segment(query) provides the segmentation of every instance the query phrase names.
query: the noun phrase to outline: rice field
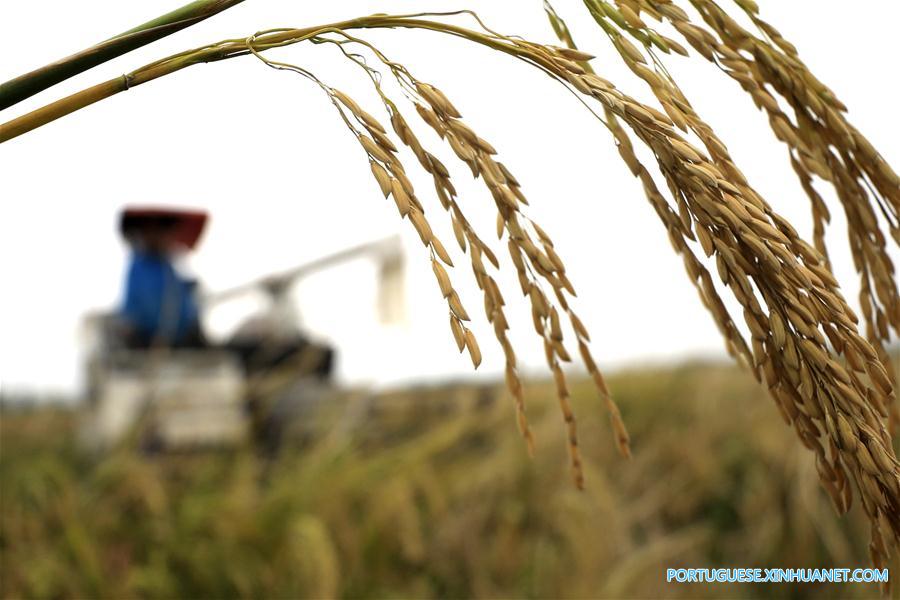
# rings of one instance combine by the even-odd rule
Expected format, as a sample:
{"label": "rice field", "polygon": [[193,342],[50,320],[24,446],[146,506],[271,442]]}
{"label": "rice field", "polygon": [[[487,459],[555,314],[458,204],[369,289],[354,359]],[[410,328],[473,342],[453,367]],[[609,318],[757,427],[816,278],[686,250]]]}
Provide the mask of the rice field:
{"label": "rice field", "polygon": [[515,408],[502,383],[483,387],[448,385],[381,394],[341,393],[308,421],[287,432],[282,451],[273,458],[248,447],[226,451],[148,457],[127,449],[95,457],[79,449],[75,414],[60,410],[3,413],[0,422],[0,594],[4,598],[248,597],[313,598],[425,598],[874,597],[879,591],[870,584],[688,585],[665,584],[666,567],[867,567],[868,520],[857,506],[839,520],[820,485],[813,457],[781,421],[765,389],[733,367],[697,364],[673,368],[650,368],[617,373],[608,379],[631,434],[632,459],[619,456],[608,419],[590,379],[570,380],[571,401],[582,428],[583,491],[573,486],[554,382],[526,382],[525,393],[536,450],[533,460],[514,425]]}

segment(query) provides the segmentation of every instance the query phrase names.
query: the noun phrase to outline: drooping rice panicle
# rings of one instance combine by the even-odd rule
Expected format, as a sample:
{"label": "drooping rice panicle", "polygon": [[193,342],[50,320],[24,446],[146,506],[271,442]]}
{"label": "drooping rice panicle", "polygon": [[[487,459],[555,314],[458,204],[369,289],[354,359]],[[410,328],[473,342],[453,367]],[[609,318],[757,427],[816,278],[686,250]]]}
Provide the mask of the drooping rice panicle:
{"label": "drooping rice panicle", "polygon": [[[889,376],[896,384],[896,375],[886,349],[892,332],[900,334],[900,299],[894,265],[887,248],[890,243],[882,231],[882,220],[896,243],[900,244],[900,178],[866,138],[846,118],[846,108],[833,92],[811,73],[800,58],[797,49],[773,27],[759,17],[757,4],[743,0],[735,2],[761,32],[757,36],[743,27],[713,0],[690,0],[689,4],[700,14],[706,27],[692,23],[687,12],[674,2],[659,0],[617,0],[615,6],[601,0],[587,0],[585,4],[611,38],[621,41],[624,32],[643,44],[652,57],[654,50],[683,52],[684,48],[654,31],[638,16],[643,13],[655,21],[668,20],[689,45],[736,82],[767,115],[775,137],[787,145],[791,164],[812,206],[813,241],[829,267],[824,230],[831,217],[827,204],[813,185],[817,178],[832,185],[845,213],[850,248],[860,279],[860,303],[868,337]],[[682,126],[684,117],[677,113],[693,111],[667,74],[645,68],[641,51],[614,41],[631,69],[650,84],[668,115]],[[890,423],[893,429],[900,421],[900,408],[891,404]],[[780,99],[792,109],[793,118],[783,110]],[[628,13],[638,17],[640,24],[625,17]],[[703,140],[715,159],[717,151]],[[702,129],[711,133],[712,129],[702,123]],[[704,139],[694,126],[690,128]]]}
{"label": "drooping rice panicle", "polygon": [[[570,361],[571,357],[564,344],[558,309],[564,310],[575,328],[581,356],[598,386],[609,409],[619,448],[623,455],[629,456],[627,432],[589,350],[587,330],[570,306],[564,294],[574,294],[574,288],[565,273],[565,266],[553,247],[553,242],[543,229],[522,213],[521,208],[527,202],[518,182],[506,166],[494,159],[496,150],[462,121],[460,112],[440,89],[417,79],[404,67],[389,60],[370,44],[347,35],[346,38],[369,46],[391,71],[416,104],[416,112],[450,147],[460,160],[467,164],[475,177],[481,178],[492,195],[497,209],[498,237],[506,232],[509,238],[508,249],[518,274],[523,294],[529,298],[536,331],[543,341],[547,362],[556,382],[557,395],[568,432],[570,460],[576,485],[583,486],[582,462],[578,446],[577,427],[570,404],[568,387],[561,363]],[[424,149],[393,103],[382,95],[397,136],[414,151],[422,167],[432,175],[442,206],[451,213],[452,223],[462,250],[469,250],[473,273],[485,300],[485,311],[506,357],[507,384],[516,401],[519,425],[531,448],[533,441],[525,416],[521,382],[517,372],[515,354],[505,332],[508,325],[503,309],[504,302],[498,286],[484,265],[483,256],[487,256],[496,269],[499,265],[491,250],[475,233],[456,202],[456,193],[445,167]],[[554,305],[538,283],[538,276],[552,286],[559,307]],[[381,94],[377,78],[372,79]]]}
{"label": "drooping rice panicle", "polygon": [[[588,106],[598,102],[625,164],[640,181],[701,297],[721,330],[728,350],[764,383],[803,444],[813,451],[820,480],[840,512],[848,510],[855,492],[872,525],[872,560],[881,567],[900,534],[900,469],[886,427],[894,392],[879,346],[896,324],[896,286],[875,207],[896,235],[896,175],[842,116],[843,106],[804,69],[791,46],[774,29],[752,16],[765,37],[750,36],[720,15],[718,5],[706,0],[692,0],[710,30],[690,23],[686,12],[670,1],[631,0],[613,3],[591,0],[592,13],[628,65],[657,93],[663,111],[634,100],[588,68],[588,56],[573,48],[558,48],[503,35],[482,26],[476,31],[427,15],[374,15],[318,27],[267,30],[245,39],[227,40],[169,57],[2,124],[1,142],[112,95],[195,64],[226,59],[306,41],[322,42],[325,36],[370,28],[417,28],[457,36],[525,61],[566,86]],[[684,48],[647,28],[647,19],[669,19],[692,48],[721,64],[769,111],[773,128],[791,148],[795,168],[807,184],[813,175],[832,181],[851,220],[857,267],[869,283],[863,285],[866,338],[857,332],[857,318],[841,295],[823,252],[807,242],[754,190],[730,157],[724,145],[702,121],[648,48],[684,53]],[[496,150],[462,121],[459,111],[438,88],[413,78],[400,64],[386,62],[392,73],[406,86],[418,114],[489,189],[498,215],[498,233],[507,236],[507,247],[543,345],[569,432],[569,453],[576,482],[581,483],[581,461],[562,363],[570,360],[559,321],[564,312],[575,331],[580,353],[609,406],[620,445],[627,452],[627,436],[588,348],[588,333],[568,304],[575,291],[548,235],[525,215],[526,199],[512,173],[494,158]],[[482,356],[473,334],[464,324],[468,317],[444,267],[453,263],[432,230],[385,127],[347,96],[323,84],[301,67],[262,59],[273,67],[294,70],[323,87],[369,158],[371,171],[384,195],[392,197],[402,217],[407,218],[429,250],[432,269],[449,308],[453,336],[477,366]],[[503,298],[483,259],[499,267],[496,257],[463,216],[446,168],[423,149],[398,111],[385,98],[394,132],[428,171],[485,298],[485,311],[506,356],[508,380],[526,438],[530,438],[519,395],[521,386],[506,331]],[[666,195],[636,155],[632,138],[647,146],[666,185]],[[720,295],[726,289],[741,307],[742,328],[732,318]],[[768,88],[775,89],[795,110],[796,123],[786,118]],[[820,238],[826,216],[821,199],[812,198],[818,216],[814,234]],[[716,265],[718,284],[695,253],[697,247]],[[679,130],[697,135],[705,150],[693,145]],[[555,20],[555,30],[568,34],[560,20]],[[751,1],[741,0],[744,7],[755,15]],[[641,42],[644,52],[622,32]]]}
{"label": "drooping rice panicle", "polygon": [[[628,121],[627,99],[607,86],[607,123],[619,143],[620,152],[633,173],[641,179],[648,196],[669,231],[674,247],[685,257],[687,269],[728,342],[766,383],[787,421],[793,424],[802,442],[815,453],[820,480],[840,513],[847,511],[853,498],[847,471],[852,475],[873,526],[872,563],[884,565],[889,545],[896,544],[898,528],[898,465],[884,424],[894,391],[877,352],[856,333],[854,314],[840,296],[823,257],[809,245],[751,189],[709,127],[702,123],[675,86],[667,85],[664,77],[646,77],[657,96],[675,98],[673,117],[653,120],[632,110],[634,133],[652,149],[679,209],[677,213],[662,198],[649,173],[637,159],[625,134],[616,122],[615,100],[626,106],[618,115]],[[747,346],[715,292],[711,277],[688,251],[687,242],[695,237],[708,257],[715,256],[720,278],[744,308],[744,319],[751,334],[751,346]],[[696,133],[716,159],[710,160],[675,133],[671,126],[679,121]],[[562,41],[575,46],[568,31],[549,6],[548,15]],[[639,64],[637,58],[623,52],[624,61]],[[856,429],[849,423],[854,417],[859,422]],[[868,460],[877,452],[881,461]],[[844,365],[833,354],[843,354]],[[769,312],[759,303],[760,296]]]}

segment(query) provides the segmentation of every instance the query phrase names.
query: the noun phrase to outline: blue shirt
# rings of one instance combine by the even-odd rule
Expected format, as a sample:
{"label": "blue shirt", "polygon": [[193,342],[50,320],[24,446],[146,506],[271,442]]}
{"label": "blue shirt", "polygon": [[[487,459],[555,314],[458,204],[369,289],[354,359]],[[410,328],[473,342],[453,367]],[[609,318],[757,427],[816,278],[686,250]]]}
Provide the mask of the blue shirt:
{"label": "blue shirt", "polygon": [[142,337],[149,339],[160,338],[171,343],[182,341],[197,324],[198,318],[198,310],[194,296],[192,284],[178,274],[169,260],[164,256],[134,251],[128,271],[124,301],[121,311],[122,316],[136,331]]}

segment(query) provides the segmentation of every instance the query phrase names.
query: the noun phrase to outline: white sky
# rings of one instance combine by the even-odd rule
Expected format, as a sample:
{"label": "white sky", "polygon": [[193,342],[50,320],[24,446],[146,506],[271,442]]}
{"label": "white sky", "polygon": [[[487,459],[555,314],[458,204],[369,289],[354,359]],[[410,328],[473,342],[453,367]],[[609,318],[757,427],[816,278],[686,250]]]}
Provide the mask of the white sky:
{"label": "white sky", "polygon": [[[383,383],[469,374],[468,357],[457,356],[427,259],[412,231],[379,194],[361,152],[319,89],[295,75],[272,71],[250,57],[192,68],[131,90],[0,146],[0,280],[3,290],[0,317],[0,382],[9,389],[76,391],[80,385],[79,322],[85,311],[112,307],[118,300],[126,254],[115,232],[117,211],[126,203],[169,203],[207,208],[212,214],[210,229],[191,263],[208,290],[222,289],[356,243],[401,231],[409,251],[410,317],[405,325],[384,331],[374,323],[372,267],[352,264],[299,285],[304,322],[318,335],[337,344],[345,381]],[[576,306],[593,333],[595,353],[603,366],[721,354],[721,343],[637,182],[626,172],[606,131],[574,98],[533,68],[460,40],[421,31],[373,31],[364,35],[423,80],[437,84],[463,112],[468,124],[496,147],[531,199],[531,216],[553,235],[579,293]],[[812,69],[851,108],[851,119],[895,166],[900,164],[900,127],[896,115],[896,25],[900,20],[900,4],[894,0],[759,0],[766,18],[795,43]],[[702,116],[714,126],[758,190],[806,236],[810,230],[808,203],[791,172],[784,148],[773,140],[764,118],[737,87],[705,61],[676,58],[666,62]],[[126,2],[83,0],[79,2],[0,2],[0,79],[6,79],[52,61],[169,10],[177,0]],[[324,23],[374,12],[408,12],[413,3],[400,1],[300,2],[249,0],[225,13],[55,87],[4,112],[3,121],[67,94],[186,48],[263,29]],[[328,83],[349,92],[386,122],[367,80],[332,48],[303,45],[280,51],[282,57],[310,68]],[[644,85],[626,72],[578,0],[555,0],[582,47],[598,56],[595,68],[626,91],[649,101]],[[492,28],[538,41],[556,43],[538,0],[481,1],[476,8]],[[422,139],[452,168],[464,210],[471,211],[487,239],[495,239],[488,195],[421,126]],[[541,365],[541,349],[510,277],[506,288],[515,340],[526,365]],[[455,275],[485,352],[484,374],[496,374],[502,365],[465,268]],[[841,212],[836,206],[831,240],[836,266],[847,295],[855,299],[855,278],[845,245]],[[446,247],[453,247],[451,230],[424,177],[412,178]],[[210,314],[209,326],[222,335],[249,309],[246,302]],[[471,0],[415,2],[417,9],[448,10],[475,6]]]}

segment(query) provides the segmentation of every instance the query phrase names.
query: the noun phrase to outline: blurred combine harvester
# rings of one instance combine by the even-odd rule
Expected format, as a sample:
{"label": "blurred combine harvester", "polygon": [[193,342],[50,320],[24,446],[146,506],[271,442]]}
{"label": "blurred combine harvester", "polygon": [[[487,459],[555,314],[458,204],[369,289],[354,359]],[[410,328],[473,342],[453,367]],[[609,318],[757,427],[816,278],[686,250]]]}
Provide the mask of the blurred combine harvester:
{"label": "blurred combine harvester", "polygon": [[[89,315],[85,320],[88,348],[88,412],[83,432],[86,443],[105,449],[127,438],[149,448],[176,449],[235,445],[253,436],[268,448],[276,446],[284,425],[308,415],[331,392],[333,349],[310,341],[299,326],[290,290],[303,277],[360,257],[375,260],[379,267],[379,311],[384,322],[396,321],[403,291],[403,260],[399,238],[393,237],[360,245],[307,262],[284,272],[271,274],[221,292],[204,295],[197,299],[198,313],[248,294],[263,292],[268,300],[264,310],[243,322],[223,346],[209,345],[200,331],[173,342],[157,334],[148,343],[134,341],[133,328],[124,321],[134,300],[127,298],[123,311]],[[167,233],[184,251],[195,248],[206,222],[206,214],[185,210],[133,208],[122,213],[122,229],[140,262],[142,248],[134,246],[133,231],[146,229],[154,236],[164,222]],[[163,322],[157,329],[175,330]],[[132,295],[131,280],[125,297]]]}

